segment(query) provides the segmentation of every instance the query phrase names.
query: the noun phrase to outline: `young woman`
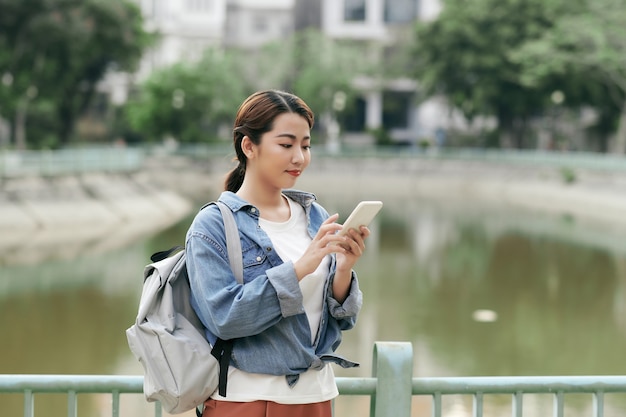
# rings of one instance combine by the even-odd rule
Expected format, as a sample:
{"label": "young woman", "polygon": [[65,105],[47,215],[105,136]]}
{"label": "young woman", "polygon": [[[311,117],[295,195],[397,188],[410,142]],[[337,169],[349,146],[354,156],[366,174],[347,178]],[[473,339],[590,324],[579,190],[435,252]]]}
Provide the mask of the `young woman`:
{"label": "young woman", "polygon": [[269,90],[255,93],[246,99],[239,108],[234,125],[234,145],[239,165],[228,175],[225,192],[219,197],[234,213],[241,238],[245,285],[238,284],[229,266],[223,221],[218,208],[212,205],[198,213],[188,232],[186,243],[188,273],[192,290],[192,305],[205,326],[208,340],[213,344],[217,338],[235,339],[229,370],[226,397],[215,393],[205,403],[203,417],[256,416],[331,417],[331,400],[338,394],[331,362],[346,367],[358,366],[334,353],[341,341],[341,332],[353,327],[362,303],[362,297],[353,267],[364,251],[364,242],[370,232],[365,226],[342,237],[335,234],[343,227],[337,222],[338,214],[330,216],[315,200],[315,195],[291,189],[311,161],[311,131],[314,121],[313,113],[299,97],[281,91]]}

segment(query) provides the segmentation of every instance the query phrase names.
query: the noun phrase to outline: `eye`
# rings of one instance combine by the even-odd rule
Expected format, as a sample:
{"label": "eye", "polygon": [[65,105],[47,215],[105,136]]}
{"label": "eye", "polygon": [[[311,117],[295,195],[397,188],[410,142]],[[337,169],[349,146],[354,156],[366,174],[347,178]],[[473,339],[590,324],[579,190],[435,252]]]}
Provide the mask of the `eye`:
{"label": "eye", "polygon": [[280,144],[281,147],[288,149],[292,147],[292,144]]}
{"label": "eye", "polygon": [[311,149],[311,145],[304,145],[301,147],[305,150],[309,150]]}

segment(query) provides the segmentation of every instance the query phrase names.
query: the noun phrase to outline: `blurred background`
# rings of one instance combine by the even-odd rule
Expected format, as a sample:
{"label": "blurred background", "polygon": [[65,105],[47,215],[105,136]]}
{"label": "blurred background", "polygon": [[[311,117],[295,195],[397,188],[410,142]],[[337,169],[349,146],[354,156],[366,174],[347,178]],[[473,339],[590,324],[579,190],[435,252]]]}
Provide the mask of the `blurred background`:
{"label": "blurred background", "polygon": [[[335,370],[338,376],[370,376],[373,343],[377,340],[411,341],[415,352],[415,376],[604,375],[625,374],[626,307],[626,0],[106,0],[0,0],[0,373],[141,374],[142,369],[128,349],[124,332],[134,321],[141,289],[143,268],[152,253],[181,243],[195,210],[221,193],[224,175],[232,166],[231,127],[238,105],[256,89],[285,89],[302,97],[316,113],[312,164],[297,186],[315,193],[322,204],[344,219],[360,199],[381,199],[385,204],[357,270],[366,301],[356,329],[346,333],[340,352],[363,363],[359,370]],[[66,397],[38,395],[36,415],[65,416]],[[111,415],[107,397],[86,396],[79,401],[80,416]],[[367,415],[367,398],[338,398],[337,415]],[[552,409],[549,395],[526,396],[524,415],[544,416]],[[471,416],[470,398],[453,396],[443,405],[447,417]],[[580,395],[568,401],[568,417],[590,415],[591,398]],[[626,411],[626,397],[606,395],[605,416],[622,416]],[[22,396],[2,395],[1,415],[22,415]],[[509,398],[485,398],[485,413],[510,414]],[[153,409],[137,398],[124,398],[124,412],[149,416]],[[429,415],[429,398],[414,398],[414,415]]]}
{"label": "blurred background", "polygon": [[396,0],[187,0],[174,2],[156,0],[112,1],[30,0],[26,2],[2,0],[0,6],[1,146],[19,149],[52,149],[74,144],[159,142],[168,139],[183,143],[207,143],[227,140],[233,114],[244,97],[257,89],[282,88],[303,96],[317,114],[318,140],[333,149],[340,145],[375,145],[558,149],[623,153],[626,142],[624,9],[621,0],[528,1]]}

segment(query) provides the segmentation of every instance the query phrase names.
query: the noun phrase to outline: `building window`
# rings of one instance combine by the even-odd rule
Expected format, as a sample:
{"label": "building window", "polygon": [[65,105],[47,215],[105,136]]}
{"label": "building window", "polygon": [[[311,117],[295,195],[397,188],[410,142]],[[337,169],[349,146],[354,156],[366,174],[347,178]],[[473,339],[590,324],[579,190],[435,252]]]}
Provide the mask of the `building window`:
{"label": "building window", "polygon": [[366,128],[366,101],[358,96],[352,104],[347,107],[344,111],[340,113],[338,118],[343,130],[347,132],[363,132]]}
{"label": "building window", "polygon": [[413,93],[405,92],[387,91],[383,93],[383,112],[382,119],[383,127],[388,130],[393,129],[405,129],[409,128],[409,112],[411,108]]}
{"label": "building window", "polygon": [[344,0],[344,21],[365,21],[366,15],[366,0]]}
{"label": "building window", "polygon": [[269,21],[271,18],[264,14],[257,14],[253,16],[253,29],[255,33],[259,34],[268,32],[270,24]]}
{"label": "building window", "polygon": [[209,13],[211,10],[211,4],[212,0],[186,0],[186,8],[189,12],[198,13]]}
{"label": "building window", "polygon": [[418,17],[418,8],[419,0],[385,0],[384,11],[384,20],[388,23],[405,23],[415,21]]}

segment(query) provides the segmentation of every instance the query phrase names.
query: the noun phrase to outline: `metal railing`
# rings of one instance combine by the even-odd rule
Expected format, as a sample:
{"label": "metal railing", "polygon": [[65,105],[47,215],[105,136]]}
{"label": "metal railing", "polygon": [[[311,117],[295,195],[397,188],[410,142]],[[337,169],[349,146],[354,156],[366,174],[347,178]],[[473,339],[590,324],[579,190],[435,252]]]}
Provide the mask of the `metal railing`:
{"label": "metal railing", "polygon": [[[566,398],[570,394],[586,394],[592,397],[592,416],[605,417],[605,394],[626,393],[626,376],[567,376],[525,377],[461,377],[413,378],[413,353],[411,344],[402,342],[375,342],[373,356],[373,376],[366,378],[340,377],[336,378],[340,395],[370,396],[370,417],[408,417],[412,415],[412,399],[417,396],[430,398],[432,417],[444,417],[444,397],[458,395],[471,397],[473,417],[487,417],[484,410],[485,398],[491,395],[506,394],[510,395],[512,417],[523,417],[524,396],[531,394],[547,394],[552,396],[552,417],[561,417],[565,415]],[[120,413],[120,394],[142,394],[143,376],[88,375],[0,375],[0,400],[2,394],[21,393],[24,398],[24,417],[34,417],[35,395],[42,393],[57,393],[67,395],[68,417],[78,417],[77,399],[80,394],[95,393],[111,394],[112,417],[123,417]],[[162,415],[161,407],[156,403],[154,415],[158,417]],[[0,415],[4,415],[2,406],[0,401]]]}
{"label": "metal railing", "polygon": [[66,149],[50,151],[0,151],[0,178],[10,178],[30,176],[48,177],[53,176],[79,174],[91,172],[128,172],[140,169],[144,158],[144,151],[138,148],[91,147],[87,148]]}
{"label": "metal railing", "polygon": [[[442,417],[442,397],[446,395],[470,395],[473,403],[473,416],[478,417],[483,416],[483,407],[486,395],[507,394],[511,395],[512,417],[523,417],[524,396],[530,394],[548,394],[552,396],[552,417],[561,417],[565,416],[566,394],[591,394],[592,408],[592,417],[603,417],[605,410],[605,394],[612,393],[626,393],[626,376],[529,376],[527,377],[458,377],[436,378],[415,378],[412,382],[412,395],[432,395],[433,416]],[[626,407],[622,413],[626,412]]]}
{"label": "metal railing", "polygon": [[[454,161],[459,161],[488,163],[499,163],[509,165],[529,166],[566,167],[603,171],[626,171],[626,155],[591,152],[571,151],[555,151],[524,149],[449,148],[434,148],[423,150],[417,147],[393,147],[359,146],[346,147],[337,152],[328,152],[322,145],[314,146],[315,158],[346,158],[350,159],[377,158],[382,160],[389,159],[404,159]],[[195,158],[204,159],[232,154],[234,156],[232,147],[221,144],[184,144],[173,150],[174,154]]]}
{"label": "metal railing", "polygon": [[[162,155],[174,155],[205,160],[212,158],[229,161],[234,154],[231,147],[223,144],[188,144],[173,148],[148,146],[140,147],[90,147],[49,151],[16,151],[0,150],[0,178],[10,178],[28,176],[53,176],[79,174],[87,172],[126,172],[141,169],[145,156]],[[586,152],[571,152],[528,150],[510,150],[447,148],[439,149],[435,148],[425,151],[413,148],[356,147],[343,149],[337,153],[329,153],[321,146],[315,149],[316,158],[345,158],[352,159],[375,158],[382,160],[399,158],[404,159],[476,162],[488,164],[498,163],[510,166],[524,166],[586,169],[596,171],[609,171],[622,172],[626,171],[626,156],[621,155]]]}

